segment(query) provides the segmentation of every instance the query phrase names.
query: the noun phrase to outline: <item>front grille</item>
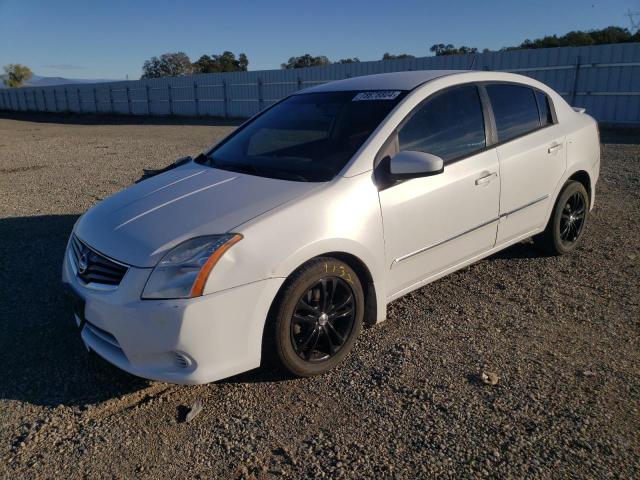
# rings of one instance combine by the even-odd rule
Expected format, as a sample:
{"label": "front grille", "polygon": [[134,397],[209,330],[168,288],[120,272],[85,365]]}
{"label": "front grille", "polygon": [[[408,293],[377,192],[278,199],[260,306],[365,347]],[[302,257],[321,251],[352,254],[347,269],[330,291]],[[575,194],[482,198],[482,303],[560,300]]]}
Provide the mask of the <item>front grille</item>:
{"label": "front grille", "polygon": [[112,286],[118,286],[128,269],[127,267],[112,260],[94,251],[73,235],[70,243],[71,247],[70,252],[75,269],[76,276],[87,284],[98,284]]}

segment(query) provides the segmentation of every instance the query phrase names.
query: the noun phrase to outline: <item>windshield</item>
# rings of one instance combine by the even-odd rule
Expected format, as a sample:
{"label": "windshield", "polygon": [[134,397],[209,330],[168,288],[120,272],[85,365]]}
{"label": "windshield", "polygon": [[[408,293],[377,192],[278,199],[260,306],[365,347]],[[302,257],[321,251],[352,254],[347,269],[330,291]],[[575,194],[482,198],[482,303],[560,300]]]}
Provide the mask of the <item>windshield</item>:
{"label": "windshield", "polygon": [[299,181],[320,182],[329,181],[343,168],[353,155],[387,115],[406,93],[399,91],[381,91],[369,92],[345,91],[293,95],[276,105],[246,125],[207,155],[207,162],[211,167],[268,177]]}

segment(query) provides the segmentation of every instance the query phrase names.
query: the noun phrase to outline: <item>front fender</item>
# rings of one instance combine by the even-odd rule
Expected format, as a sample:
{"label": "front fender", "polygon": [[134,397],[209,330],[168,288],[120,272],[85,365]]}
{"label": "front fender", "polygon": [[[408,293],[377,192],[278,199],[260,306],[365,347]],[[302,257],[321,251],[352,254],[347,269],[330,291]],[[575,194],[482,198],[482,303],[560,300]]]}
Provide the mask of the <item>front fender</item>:
{"label": "front fender", "polygon": [[271,278],[286,278],[299,267],[312,258],[332,252],[347,253],[359,259],[368,269],[373,280],[378,301],[378,318],[385,316],[387,294],[385,280],[383,227],[378,198],[378,192],[369,173],[354,177],[337,179],[309,195],[267,213],[235,229],[245,237],[227,251],[213,270],[205,288],[205,293],[211,293],[235,286]]}

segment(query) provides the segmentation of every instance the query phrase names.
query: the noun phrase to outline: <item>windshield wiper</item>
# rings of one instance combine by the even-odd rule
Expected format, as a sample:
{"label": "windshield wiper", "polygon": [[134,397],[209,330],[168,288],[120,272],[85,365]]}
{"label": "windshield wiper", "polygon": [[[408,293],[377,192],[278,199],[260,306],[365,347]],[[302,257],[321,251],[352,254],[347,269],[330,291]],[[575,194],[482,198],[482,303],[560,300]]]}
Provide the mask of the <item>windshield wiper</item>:
{"label": "windshield wiper", "polygon": [[212,156],[208,156],[208,164],[213,168],[215,168],[258,176],[263,176],[280,179],[308,182],[310,180],[301,175],[272,168],[263,166],[258,166],[251,163],[225,163],[220,161]]}

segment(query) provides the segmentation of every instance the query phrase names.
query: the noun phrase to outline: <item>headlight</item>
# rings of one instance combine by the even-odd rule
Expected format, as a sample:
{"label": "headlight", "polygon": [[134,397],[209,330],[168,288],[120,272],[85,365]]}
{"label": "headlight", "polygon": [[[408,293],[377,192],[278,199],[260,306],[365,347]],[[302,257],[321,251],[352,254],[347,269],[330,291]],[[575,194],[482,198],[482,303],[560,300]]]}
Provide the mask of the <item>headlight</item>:
{"label": "headlight", "polygon": [[167,253],[153,270],[144,289],[142,298],[147,299],[188,298],[201,296],[209,274],[222,255],[233,245],[243,238],[241,234],[226,234],[193,238],[182,243]]}

